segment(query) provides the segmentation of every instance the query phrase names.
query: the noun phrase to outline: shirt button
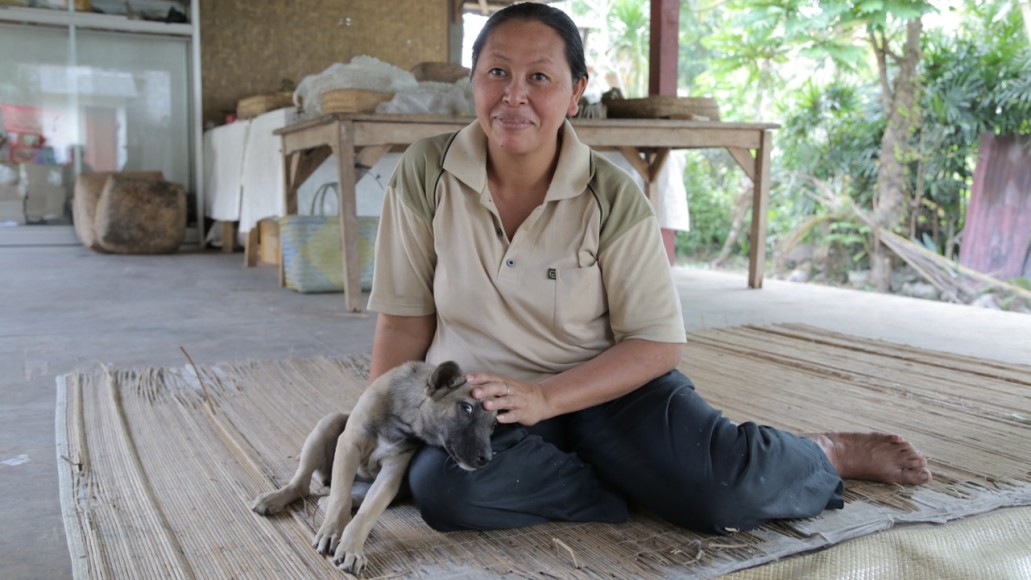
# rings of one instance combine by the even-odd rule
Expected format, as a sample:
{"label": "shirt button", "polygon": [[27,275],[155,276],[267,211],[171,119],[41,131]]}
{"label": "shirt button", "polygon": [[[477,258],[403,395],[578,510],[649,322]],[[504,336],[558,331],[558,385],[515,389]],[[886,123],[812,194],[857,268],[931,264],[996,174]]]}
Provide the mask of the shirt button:
{"label": "shirt button", "polygon": [[496,228],[495,232],[498,237],[502,236],[502,232],[501,228]]}
{"label": "shirt button", "polygon": [[516,264],[515,260],[511,259],[507,259],[505,263],[507,267],[512,268],[514,268]]}

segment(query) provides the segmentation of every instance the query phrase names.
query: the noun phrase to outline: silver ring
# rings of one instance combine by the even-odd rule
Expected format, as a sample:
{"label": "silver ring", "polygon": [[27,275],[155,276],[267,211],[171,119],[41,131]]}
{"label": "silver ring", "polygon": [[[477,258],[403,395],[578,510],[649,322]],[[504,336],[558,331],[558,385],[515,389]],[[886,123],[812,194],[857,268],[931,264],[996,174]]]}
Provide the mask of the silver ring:
{"label": "silver ring", "polygon": [[506,383],[505,382],[506,388],[506,396],[509,396],[511,392],[511,388],[510,384]]}

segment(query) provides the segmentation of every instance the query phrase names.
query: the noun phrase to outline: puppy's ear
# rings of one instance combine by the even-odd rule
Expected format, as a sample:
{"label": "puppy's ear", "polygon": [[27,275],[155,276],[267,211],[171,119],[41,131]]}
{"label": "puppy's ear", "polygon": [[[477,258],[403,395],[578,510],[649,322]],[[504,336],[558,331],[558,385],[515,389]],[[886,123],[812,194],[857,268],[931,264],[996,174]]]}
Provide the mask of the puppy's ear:
{"label": "puppy's ear", "polygon": [[456,362],[448,361],[439,365],[433,372],[429,378],[427,384],[427,388],[428,392],[431,397],[438,398],[443,396],[466,383],[465,374]]}

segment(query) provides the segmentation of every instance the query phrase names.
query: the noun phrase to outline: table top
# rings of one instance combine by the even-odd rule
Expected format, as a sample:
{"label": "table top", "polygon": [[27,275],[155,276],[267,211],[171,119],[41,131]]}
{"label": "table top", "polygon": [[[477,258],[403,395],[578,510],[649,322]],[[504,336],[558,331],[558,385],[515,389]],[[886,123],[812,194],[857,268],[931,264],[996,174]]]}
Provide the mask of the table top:
{"label": "table top", "polygon": [[[769,146],[768,132],[780,125],[769,123],[734,123],[715,121],[660,119],[583,119],[575,118],[570,120],[580,140],[591,147],[619,149],[624,147],[690,149],[708,148],[757,149]],[[355,147],[386,145],[399,146],[409,144],[421,138],[459,130],[474,121],[474,117],[459,117],[432,115],[358,114],[332,113],[277,129],[273,133],[293,142],[288,149],[293,150],[334,143],[342,137],[335,128],[339,122],[350,122],[351,128],[348,137]]]}
{"label": "table top", "polygon": [[[770,130],[779,128],[780,124],[770,123],[740,123],[717,121],[669,119],[618,118],[596,119],[571,118],[571,122],[575,128],[631,128],[636,129],[652,127],[667,129],[702,129],[755,130]],[[440,115],[347,113],[331,113],[276,129],[273,133],[279,135],[294,132],[340,120],[349,120],[355,123],[398,124],[416,124],[458,126],[464,126],[474,121],[475,117],[446,116]]]}

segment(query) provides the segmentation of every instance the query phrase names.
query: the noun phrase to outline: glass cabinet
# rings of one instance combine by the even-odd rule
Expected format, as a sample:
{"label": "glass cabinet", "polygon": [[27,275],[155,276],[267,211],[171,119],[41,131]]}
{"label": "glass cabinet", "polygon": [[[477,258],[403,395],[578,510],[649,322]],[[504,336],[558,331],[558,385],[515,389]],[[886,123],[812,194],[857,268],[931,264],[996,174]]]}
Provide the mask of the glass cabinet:
{"label": "glass cabinet", "polygon": [[133,1],[37,0],[22,1],[0,0],[0,245],[71,240],[72,201],[75,179],[79,174],[100,171],[160,170],[166,179],[181,183],[187,191],[196,192],[199,150],[199,69],[196,27],[189,21],[196,16],[196,1],[137,0]]}

